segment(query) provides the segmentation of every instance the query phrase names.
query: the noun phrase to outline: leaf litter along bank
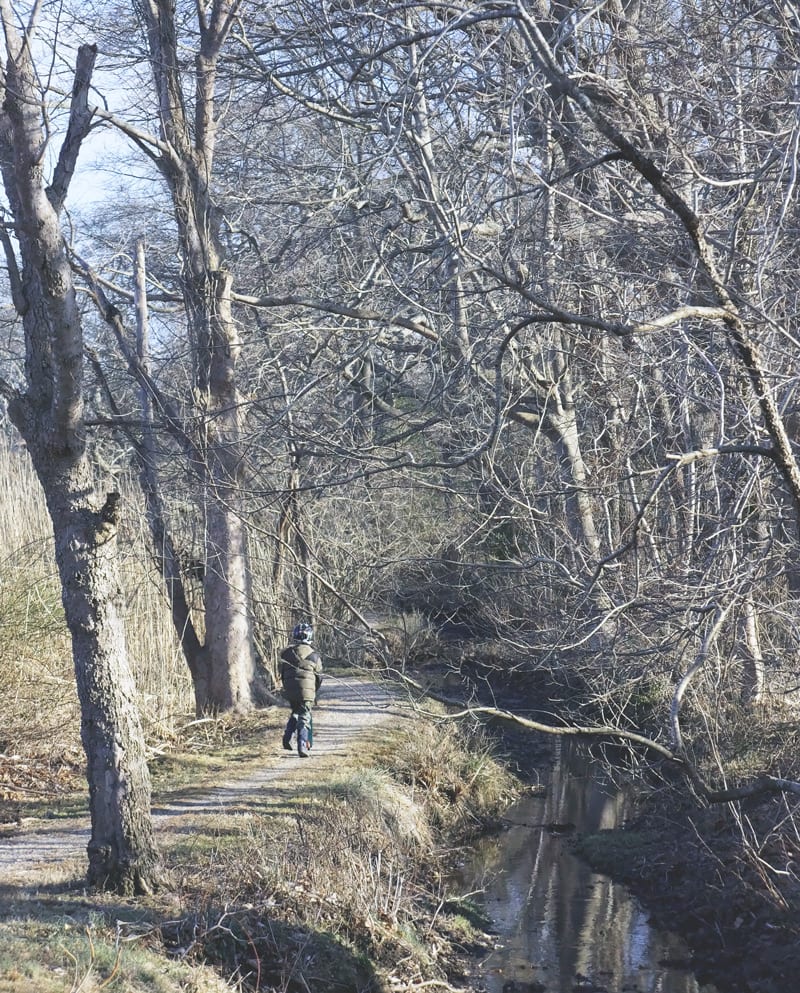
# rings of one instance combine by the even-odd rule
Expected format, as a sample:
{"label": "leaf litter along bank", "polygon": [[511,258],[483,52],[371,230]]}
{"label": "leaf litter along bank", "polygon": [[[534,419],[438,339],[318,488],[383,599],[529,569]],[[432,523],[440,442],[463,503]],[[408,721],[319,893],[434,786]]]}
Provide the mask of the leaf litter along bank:
{"label": "leaf litter along bank", "polygon": [[[666,806],[657,796],[642,804],[638,816],[625,829],[600,833],[576,840],[577,851],[596,869],[627,885],[649,912],[656,926],[682,935],[692,951],[691,965],[701,982],[711,983],[722,993],[796,993],[800,971],[800,921],[796,912],[800,902],[800,889],[796,877],[789,887],[784,873],[780,894],[766,866],[770,847],[786,845],[786,839],[773,835],[760,852],[745,849],[735,813],[726,808],[695,805],[689,799]],[[767,820],[779,825],[783,817],[780,800],[775,797],[757,811],[754,806],[744,814],[756,833],[762,830],[768,839]]]}

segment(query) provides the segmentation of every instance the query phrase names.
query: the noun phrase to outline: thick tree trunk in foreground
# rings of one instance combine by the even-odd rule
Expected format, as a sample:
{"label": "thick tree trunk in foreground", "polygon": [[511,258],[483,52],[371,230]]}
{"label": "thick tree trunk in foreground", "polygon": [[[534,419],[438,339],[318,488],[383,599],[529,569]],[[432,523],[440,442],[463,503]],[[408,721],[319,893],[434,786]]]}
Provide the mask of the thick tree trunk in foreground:
{"label": "thick tree trunk in foreground", "polygon": [[29,399],[18,397],[8,406],[13,419],[24,436],[43,489],[53,525],[56,557],[67,624],[71,634],[74,666],[81,713],[81,738],[86,756],[91,820],[87,881],[90,886],[130,894],[149,892],[159,882],[160,872],[150,813],[150,781],[124,632],[118,564],[117,534],[118,494],[108,493],[103,504],[95,494],[91,469],[84,454],[56,453],[48,442],[48,431],[34,415]]}
{"label": "thick tree trunk in foreground", "polygon": [[150,781],[135,697],[135,688],[127,657],[122,610],[122,593],[118,574],[117,533],[118,494],[110,493],[100,509],[91,508],[87,495],[91,493],[90,468],[84,459],[56,471],[48,458],[42,465],[41,453],[33,458],[53,521],[56,554],[66,619],[71,634],[76,680],[81,710],[81,737],[87,761],[91,822],[88,877],[89,886],[132,894],[151,891],[160,871],[150,815]]}
{"label": "thick tree trunk in foreground", "polygon": [[72,640],[74,664],[81,709],[81,735],[86,754],[92,830],[89,848],[88,884],[129,894],[149,891],[159,879],[158,864],[150,816],[150,784],[124,633],[117,555],[118,495],[98,496],[86,453],[83,408],[83,329],[59,217],[82,139],[88,131],[91,116],[85,107],[96,51],[88,45],[80,48],[69,126],[51,185],[45,186],[42,149],[47,145],[30,36],[20,37],[10,0],[0,0],[0,15],[5,43],[2,111],[0,115],[0,170],[14,225],[16,248],[7,235],[3,240],[14,305],[22,319],[26,350],[24,391],[0,380],[0,390],[8,401],[9,414],[25,440],[44,491],[53,527],[64,609]]}

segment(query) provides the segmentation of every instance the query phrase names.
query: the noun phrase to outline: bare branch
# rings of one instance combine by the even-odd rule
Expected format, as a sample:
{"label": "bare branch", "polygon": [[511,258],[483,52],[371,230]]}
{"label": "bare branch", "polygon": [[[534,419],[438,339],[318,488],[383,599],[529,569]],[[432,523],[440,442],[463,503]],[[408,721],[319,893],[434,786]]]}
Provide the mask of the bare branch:
{"label": "bare branch", "polygon": [[93,109],[88,104],[88,94],[97,53],[97,45],[81,45],[78,51],[67,132],[62,144],[52,183],[45,191],[56,213],[61,213],[73,175],[82,143],[90,131]]}
{"label": "bare branch", "polygon": [[193,461],[202,462],[202,454],[196,445],[183,428],[178,413],[143,366],[134,350],[127,341],[121,314],[109,301],[90,267],[76,256],[81,266],[80,271],[89,284],[91,296],[99,312],[113,332],[131,373],[165,418],[166,425],[170,433]]}
{"label": "bare branch", "polygon": [[373,309],[360,307],[351,307],[322,299],[317,300],[293,295],[256,297],[233,293],[232,297],[233,301],[257,308],[273,308],[295,306],[369,322],[383,323],[396,326],[415,333],[431,341],[439,343],[440,335],[428,325],[416,320],[404,318],[398,315],[389,315]]}
{"label": "bare branch", "polygon": [[556,726],[525,718],[511,711],[496,707],[465,705],[463,701],[427,689],[406,674],[393,670],[392,675],[398,678],[406,685],[424,694],[424,696],[451,707],[461,708],[445,715],[447,720],[457,720],[475,716],[498,720],[529,730],[551,735],[573,737],[606,737],[635,744],[654,752],[662,758],[681,766],[686,764],[685,759],[669,748],[645,736],[610,726]]}
{"label": "bare branch", "polygon": [[634,745],[654,753],[681,771],[704,800],[710,803],[723,803],[762,795],[788,792],[800,796],[800,782],[769,776],[761,776],[751,783],[720,790],[713,789],[704,781],[695,767],[682,755],[670,748],[646,736],[611,726],[555,726],[526,718],[505,709],[488,706],[465,705],[463,701],[427,689],[407,675],[393,669],[390,675],[429,698],[450,707],[459,708],[443,715],[439,713],[429,715],[438,720],[461,720],[467,717],[478,717],[489,720],[497,720],[528,730],[554,736],[582,738],[605,738]]}
{"label": "bare branch", "polygon": [[686,305],[662,316],[638,323],[627,328],[625,333],[632,335],[648,334],[663,330],[688,319],[716,320],[724,320],[728,314],[722,307],[707,307]]}
{"label": "bare branch", "polygon": [[718,607],[715,612],[714,621],[703,639],[699,650],[693,662],[679,682],[674,692],[670,710],[671,740],[674,748],[683,753],[684,748],[680,724],[680,710],[683,698],[690,683],[699,670],[705,665],[709,652],[734,604],[732,600],[724,607]]}
{"label": "bare branch", "polygon": [[693,244],[698,261],[723,314],[729,337],[748,374],[763,417],[776,449],[776,463],[792,495],[795,510],[796,526],[800,529],[800,470],[791,441],[768,380],[757,343],[747,329],[730,292],[718,270],[711,245],[706,237],[699,217],[677,190],[662,169],[618,128],[598,107],[587,91],[559,65],[536,21],[526,8],[522,0],[518,0],[517,7],[519,28],[531,53],[548,79],[577,104],[598,131],[618,149],[629,163],[659,196],[680,222]]}

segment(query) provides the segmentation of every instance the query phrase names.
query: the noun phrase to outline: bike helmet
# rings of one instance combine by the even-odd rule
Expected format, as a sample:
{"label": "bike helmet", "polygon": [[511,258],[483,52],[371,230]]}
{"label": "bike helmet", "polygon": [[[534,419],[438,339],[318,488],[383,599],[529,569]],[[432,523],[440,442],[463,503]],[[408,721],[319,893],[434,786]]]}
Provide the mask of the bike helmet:
{"label": "bike helmet", "polygon": [[294,628],[292,634],[293,640],[303,643],[310,643],[313,638],[313,629],[311,625],[306,623],[299,623]]}

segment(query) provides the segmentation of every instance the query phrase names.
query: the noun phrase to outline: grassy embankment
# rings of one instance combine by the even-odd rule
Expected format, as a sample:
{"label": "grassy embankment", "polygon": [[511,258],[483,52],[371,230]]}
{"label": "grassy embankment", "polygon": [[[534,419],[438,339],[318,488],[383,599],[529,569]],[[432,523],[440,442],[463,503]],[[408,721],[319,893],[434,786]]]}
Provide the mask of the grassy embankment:
{"label": "grassy embankment", "polygon": [[[184,990],[206,993],[218,990],[412,990],[427,982],[429,988],[459,977],[459,951],[482,939],[472,906],[449,899],[443,875],[447,864],[446,846],[474,831],[502,809],[513,786],[479,736],[469,740],[414,719],[374,735],[347,762],[320,755],[294,767],[292,779],[246,796],[225,814],[207,812],[178,820],[160,835],[161,849],[172,876],[172,886],[148,900],[130,901],[82,892],[80,862],[4,893],[0,937],[0,992],[118,989],[138,993]],[[244,778],[274,751],[284,714],[274,708],[232,725],[222,721],[204,724],[204,742],[192,731],[186,745],[153,764],[155,806],[219,781],[226,774]],[[68,796],[70,811],[81,805],[80,783]]]}
{"label": "grassy embankment", "polygon": [[[410,720],[372,737],[343,765],[316,754],[310,763],[298,763],[292,781],[243,799],[232,814],[201,813],[160,833],[160,845],[173,884],[148,900],[130,901],[83,892],[81,859],[0,891],[0,993],[91,993],[108,988],[133,993],[272,989],[328,991],[436,989],[458,974],[458,950],[479,939],[472,907],[451,902],[443,879],[447,847],[475,830],[502,807],[514,786],[481,737],[450,729],[444,736],[432,721]],[[87,810],[77,702],[47,519],[24,455],[0,452],[0,541],[6,550],[0,589],[0,727],[0,832],[17,833],[34,819],[47,818],[54,828]],[[239,721],[193,721],[190,689],[154,579],[135,535],[130,536],[126,583],[132,658],[142,660],[136,675],[152,762],[155,806],[248,772],[268,761],[285,715],[276,707]]]}

